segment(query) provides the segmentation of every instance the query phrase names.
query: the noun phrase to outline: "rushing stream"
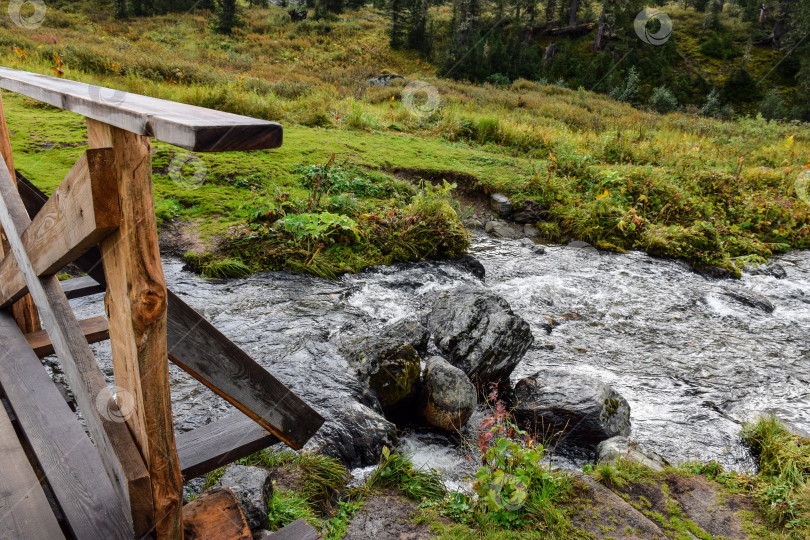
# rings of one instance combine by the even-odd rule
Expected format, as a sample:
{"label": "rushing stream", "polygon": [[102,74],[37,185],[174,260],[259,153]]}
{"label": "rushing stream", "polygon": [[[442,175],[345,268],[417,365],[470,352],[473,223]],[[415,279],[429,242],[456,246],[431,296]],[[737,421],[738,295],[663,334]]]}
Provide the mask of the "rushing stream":
{"label": "rushing stream", "polygon": [[[746,306],[721,293],[726,282],[701,277],[679,262],[653,258],[641,253],[619,255],[572,247],[550,246],[539,256],[517,241],[474,238],[471,252],[486,268],[485,286],[508,300],[514,311],[530,323],[536,341],[512,376],[514,380],[548,366],[597,377],[614,386],[629,401],[632,411],[632,439],[676,462],[717,460],[731,470],[753,469],[753,460],[738,435],[742,422],[770,410],[804,434],[810,433],[810,251],[792,252],[776,258],[788,273],[786,279],[745,274],[740,285],[767,297],[777,307],[772,313]],[[169,287],[271,371],[294,342],[305,340],[338,342],[358,331],[407,316],[424,314],[436,292],[479,280],[455,264],[424,263],[383,268],[331,281],[284,273],[269,273],[231,281],[208,281],[182,270],[182,262],[166,259],[164,266]],[[231,407],[173,365],[171,369],[175,424],[185,431],[229,414]],[[403,442],[417,463],[433,466],[459,479],[454,469],[462,462],[456,449],[447,446],[444,438],[424,433],[405,435]],[[72,302],[80,318],[103,313],[101,294]],[[110,377],[109,344],[94,345],[105,373]]]}

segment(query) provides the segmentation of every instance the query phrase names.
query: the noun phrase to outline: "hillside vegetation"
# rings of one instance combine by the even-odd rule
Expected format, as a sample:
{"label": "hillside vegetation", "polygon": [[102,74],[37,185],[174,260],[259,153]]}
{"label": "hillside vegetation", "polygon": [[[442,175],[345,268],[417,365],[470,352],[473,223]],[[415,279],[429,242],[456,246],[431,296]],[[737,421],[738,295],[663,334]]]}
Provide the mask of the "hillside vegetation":
{"label": "hillside vegetation", "polygon": [[[442,180],[485,193],[500,191],[516,200],[535,199],[544,211],[540,232],[552,242],[575,238],[612,250],[638,249],[686,260],[698,266],[718,265],[732,270],[784,250],[810,246],[806,184],[796,180],[810,165],[810,128],[805,124],[783,124],[749,117],[725,122],[680,111],[664,115],[631,107],[600,94],[520,79],[508,84],[473,84],[437,77],[437,67],[412,53],[390,49],[385,14],[369,8],[346,12],[341,19],[291,21],[284,8],[246,8],[240,25],[228,36],[214,33],[207,11],[117,21],[103,11],[48,8],[44,24],[35,30],[21,29],[5,18],[0,21],[0,61],[3,65],[52,75],[57,67],[65,78],[281,122],[285,128],[285,142],[281,149],[260,152],[187,155],[185,151],[157,143],[153,161],[157,213],[164,226],[171,222],[195,232],[212,252],[188,257],[191,263],[214,277],[264,269],[295,269],[328,276],[378,263],[460,255],[468,244],[458,216],[462,210]],[[5,97],[17,167],[45,190],[53,190],[87,143],[81,118],[6,92]],[[369,85],[369,78],[386,73],[403,75],[386,86]]]}

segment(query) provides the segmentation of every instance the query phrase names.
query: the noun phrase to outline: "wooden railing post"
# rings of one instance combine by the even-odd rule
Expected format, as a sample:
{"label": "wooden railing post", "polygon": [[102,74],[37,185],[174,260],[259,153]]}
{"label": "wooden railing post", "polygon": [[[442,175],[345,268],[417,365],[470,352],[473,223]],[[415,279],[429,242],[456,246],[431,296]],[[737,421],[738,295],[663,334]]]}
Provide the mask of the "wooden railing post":
{"label": "wooden railing post", "polygon": [[[30,295],[26,295],[13,305],[13,313],[15,320],[20,327],[23,333],[29,333],[37,331],[41,329],[39,317],[33,301]],[[16,185],[16,177],[10,140],[10,135],[7,126],[2,98],[2,94],[0,94],[0,152],[11,176]],[[2,244],[2,249],[0,249],[0,259],[4,253],[9,251],[7,242],[4,237]]]}
{"label": "wooden railing post", "polygon": [[167,291],[160,257],[152,191],[150,138],[87,118],[90,148],[112,147],[115,153],[115,178],[121,203],[121,221],[119,229],[102,242],[101,251],[107,286],[105,302],[109,322],[115,381],[119,393],[128,392],[134,408],[127,421],[149,470],[152,481],[156,534],[159,539],[182,539],[182,484],[180,467],[175,445],[170,397],[167,348]]}

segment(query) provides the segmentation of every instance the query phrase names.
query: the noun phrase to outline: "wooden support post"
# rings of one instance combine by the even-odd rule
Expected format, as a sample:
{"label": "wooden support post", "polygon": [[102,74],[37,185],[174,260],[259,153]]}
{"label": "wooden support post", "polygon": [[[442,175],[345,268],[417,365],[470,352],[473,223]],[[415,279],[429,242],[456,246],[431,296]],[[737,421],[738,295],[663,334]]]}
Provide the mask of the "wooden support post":
{"label": "wooden support post", "polygon": [[167,291],[160,258],[152,192],[150,139],[88,118],[88,135],[91,148],[112,147],[115,153],[115,178],[121,203],[121,220],[119,229],[102,242],[101,250],[107,287],[105,302],[109,324],[115,381],[118,387],[131,394],[134,409],[127,422],[147,464],[152,482],[156,535],[159,539],[182,539],[182,484],[180,467],[175,445],[169,384],[166,327]]}
{"label": "wooden support post", "polygon": [[[36,308],[30,295],[26,295],[13,305],[13,315],[24,334],[37,331],[41,329],[39,318]],[[12,178],[16,185],[16,179],[9,133],[6,121],[5,112],[2,100],[2,94],[0,94],[0,152]],[[0,254],[9,252],[7,241],[3,238],[2,247]]]}

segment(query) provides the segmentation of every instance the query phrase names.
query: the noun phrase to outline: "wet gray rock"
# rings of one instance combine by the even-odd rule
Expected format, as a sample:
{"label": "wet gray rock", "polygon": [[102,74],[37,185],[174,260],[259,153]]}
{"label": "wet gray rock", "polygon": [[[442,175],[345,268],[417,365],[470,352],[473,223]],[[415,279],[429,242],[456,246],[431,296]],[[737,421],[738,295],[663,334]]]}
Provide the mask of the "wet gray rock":
{"label": "wet gray rock", "polygon": [[508,217],[511,213],[512,209],[512,204],[508,197],[500,193],[494,193],[490,199],[490,206],[493,211],[497,213],[499,217],[504,218]]}
{"label": "wet gray rock", "polygon": [[515,407],[514,415],[519,424],[542,441],[553,435],[555,440],[564,445],[593,447],[602,441],[619,435],[628,436],[630,432],[630,407],[626,400],[611,387],[595,378],[571,374],[561,371],[542,371],[521,380],[515,385],[514,392]]}
{"label": "wet gray rock", "polygon": [[418,326],[410,327],[406,323],[393,326],[390,335],[385,328],[378,330],[379,335],[370,335],[355,339],[343,345],[341,349],[360,381],[369,385],[374,392],[381,406],[386,409],[413,395],[421,368],[421,357],[411,342],[416,342],[424,351],[427,346],[423,339],[427,332],[420,333]]}
{"label": "wet gray rock", "polygon": [[544,215],[540,204],[532,200],[526,200],[512,205],[511,219],[517,223],[524,224],[532,224],[542,220]]}
{"label": "wet gray rock", "polygon": [[233,493],[242,511],[251,530],[267,527],[268,505],[273,493],[272,478],[267,471],[259,467],[236,465],[230,465],[215,486],[229,488]]}
{"label": "wet gray rock", "polygon": [[485,268],[481,262],[471,255],[466,254],[458,259],[451,261],[447,261],[450,263],[469,272],[476,277],[483,280],[485,278],[486,272]]}
{"label": "wet gray rock", "polygon": [[620,457],[624,460],[642,464],[655,471],[663,471],[668,462],[656,453],[644,450],[634,443],[630,442],[627,436],[617,436],[600,442],[596,449],[597,459],[597,464],[614,464]]}
{"label": "wet gray rock", "polygon": [[469,419],[477,405],[477,391],[465,373],[460,369],[451,365],[441,357],[435,356],[427,359],[424,377],[423,401],[422,412],[426,420],[430,425],[449,431],[460,429]]}
{"label": "wet gray rock", "polygon": [[529,238],[535,238],[539,236],[539,231],[535,225],[528,223],[524,225],[523,230],[524,235]]}
{"label": "wet gray rock", "polygon": [[748,272],[753,275],[769,275],[777,279],[784,279],[788,276],[785,270],[780,264],[776,263],[770,264],[748,269]]}
{"label": "wet gray rock", "polygon": [[534,341],[529,325],[520,317],[514,314],[506,300],[484,289],[465,285],[442,293],[435,301],[427,318],[427,326],[433,337],[434,343],[452,365],[463,370],[480,391],[484,391],[489,383],[506,380]]}
{"label": "wet gray rock", "polygon": [[726,285],[721,288],[721,294],[749,307],[763,311],[767,313],[772,313],[776,308],[769,299],[762,295],[744,287],[736,285]]}
{"label": "wet gray rock", "polygon": [[538,255],[542,255],[546,253],[545,247],[540,245],[535,245],[532,249],[533,252]]}
{"label": "wet gray rock", "polygon": [[517,231],[503,221],[494,220],[486,223],[485,230],[488,233],[496,237],[512,239],[517,237],[518,235]]}
{"label": "wet gray rock", "polygon": [[404,77],[398,75],[392,74],[383,74],[371,78],[366,81],[371,86],[386,87],[390,85],[392,81],[399,80],[404,80]]}
{"label": "wet gray rock", "polygon": [[360,467],[377,463],[383,446],[397,446],[396,426],[384,418],[379,400],[373,390],[355,374],[348,361],[333,344],[303,340],[296,345],[284,348],[275,361],[268,364],[269,371],[324,417],[325,423],[307,444],[306,448],[340,460],[348,467]]}

